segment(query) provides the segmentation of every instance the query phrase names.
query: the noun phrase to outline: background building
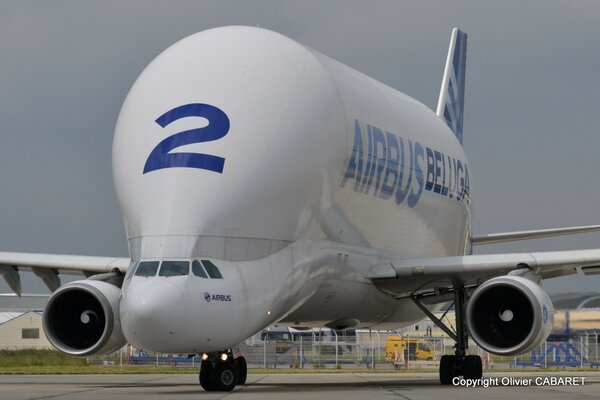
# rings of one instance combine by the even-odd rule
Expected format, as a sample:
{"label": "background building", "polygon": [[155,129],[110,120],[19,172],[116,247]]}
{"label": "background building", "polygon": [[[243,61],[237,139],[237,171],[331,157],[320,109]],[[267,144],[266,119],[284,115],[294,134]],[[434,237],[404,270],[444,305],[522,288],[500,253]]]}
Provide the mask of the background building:
{"label": "background building", "polygon": [[40,349],[54,349],[47,339],[43,331],[42,324],[42,316],[41,312],[35,311],[29,311],[27,312],[0,312],[0,349],[3,350]]}

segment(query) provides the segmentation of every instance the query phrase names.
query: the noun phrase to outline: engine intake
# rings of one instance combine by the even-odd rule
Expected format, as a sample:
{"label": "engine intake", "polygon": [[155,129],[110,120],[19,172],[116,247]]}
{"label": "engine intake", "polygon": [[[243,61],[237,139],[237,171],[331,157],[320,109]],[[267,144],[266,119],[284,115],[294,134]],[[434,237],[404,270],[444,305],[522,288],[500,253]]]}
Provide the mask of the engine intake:
{"label": "engine intake", "polygon": [[528,279],[517,276],[502,276],[487,281],[474,291],[467,306],[467,321],[472,338],[482,348],[494,354],[503,355],[514,355],[524,353],[541,344],[549,335],[552,329],[553,313],[553,306],[548,295],[539,285]]}
{"label": "engine intake", "polygon": [[43,327],[48,340],[60,351],[70,355],[79,356],[99,355],[112,353],[126,344],[126,340],[122,332],[119,317],[119,307],[120,289],[113,285],[102,281],[82,280],[66,284],[53,293],[46,306],[43,316]]}

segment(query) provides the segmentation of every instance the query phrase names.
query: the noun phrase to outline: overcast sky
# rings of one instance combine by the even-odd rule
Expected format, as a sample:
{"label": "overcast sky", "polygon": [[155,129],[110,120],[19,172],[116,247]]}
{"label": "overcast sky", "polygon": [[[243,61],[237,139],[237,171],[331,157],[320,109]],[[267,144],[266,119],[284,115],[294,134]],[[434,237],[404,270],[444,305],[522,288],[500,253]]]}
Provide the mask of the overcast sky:
{"label": "overcast sky", "polygon": [[[451,29],[456,25],[469,34],[464,132],[464,144],[471,166],[475,233],[484,233],[600,223],[600,156],[600,133],[598,117],[600,110],[600,1],[592,1],[255,1],[4,1],[0,1],[0,251],[48,252],[70,254],[128,256],[126,238],[112,183],[111,150],[113,131],[121,104],[133,82],[146,65],[169,45],[195,32],[222,25],[243,24],[273,29],[379,80],[435,108]],[[600,233],[486,247],[485,252],[562,250],[599,247]],[[544,283],[551,292],[597,290],[600,279],[576,276]],[[22,274],[24,292],[47,292],[42,283],[28,274]],[[9,290],[2,280],[0,292]]]}

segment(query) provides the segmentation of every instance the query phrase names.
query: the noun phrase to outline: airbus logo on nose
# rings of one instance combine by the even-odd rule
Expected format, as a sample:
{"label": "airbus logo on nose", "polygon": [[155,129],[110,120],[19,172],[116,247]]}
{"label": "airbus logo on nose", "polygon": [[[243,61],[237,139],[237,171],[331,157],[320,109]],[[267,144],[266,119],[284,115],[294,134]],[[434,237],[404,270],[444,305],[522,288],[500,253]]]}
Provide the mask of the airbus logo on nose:
{"label": "airbus logo on nose", "polygon": [[204,296],[206,302],[216,301],[227,302],[231,302],[231,295],[217,294],[211,294],[205,291]]}

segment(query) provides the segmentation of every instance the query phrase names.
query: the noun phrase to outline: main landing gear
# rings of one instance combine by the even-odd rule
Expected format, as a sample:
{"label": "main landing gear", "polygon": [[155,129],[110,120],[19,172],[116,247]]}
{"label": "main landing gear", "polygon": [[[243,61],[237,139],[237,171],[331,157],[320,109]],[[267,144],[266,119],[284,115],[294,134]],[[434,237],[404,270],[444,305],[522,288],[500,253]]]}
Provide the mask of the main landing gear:
{"label": "main landing gear", "polygon": [[468,333],[466,324],[465,309],[465,301],[467,296],[467,292],[464,286],[460,285],[453,289],[456,320],[456,333],[446,326],[443,321],[445,314],[439,319],[434,315],[421,303],[419,299],[426,296],[418,297],[414,295],[410,297],[413,301],[430,319],[456,342],[454,355],[445,355],[441,357],[440,364],[439,374],[441,384],[447,385],[451,384],[454,377],[462,376],[467,379],[480,379],[482,376],[482,362],[481,357],[474,355],[467,355],[466,350],[468,347]]}
{"label": "main landing gear", "polygon": [[202,361],[199,376],[200,385],[207,391],[231,391],[237,385],[245,385],[247,376],[247,364],[245,358],[241,356],[234,358],[230,349],[226,351],[213,353],[206,353],[202,354]]}

